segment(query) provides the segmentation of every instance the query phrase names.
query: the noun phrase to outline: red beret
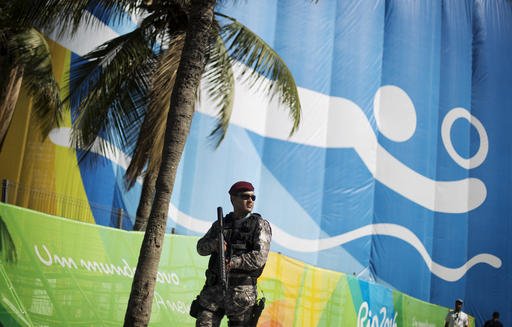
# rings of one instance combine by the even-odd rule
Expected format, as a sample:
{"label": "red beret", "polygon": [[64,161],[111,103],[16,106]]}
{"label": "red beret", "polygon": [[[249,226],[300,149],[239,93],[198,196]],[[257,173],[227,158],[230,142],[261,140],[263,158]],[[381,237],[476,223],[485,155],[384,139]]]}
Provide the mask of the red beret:
{"label": "red beret", "polygon": [[250,191],[254,191],[254,188],[252,184],[248,182],[244,181],[238,181],[232,185],[228,192],[230,195],[234,195],[241,192]]}

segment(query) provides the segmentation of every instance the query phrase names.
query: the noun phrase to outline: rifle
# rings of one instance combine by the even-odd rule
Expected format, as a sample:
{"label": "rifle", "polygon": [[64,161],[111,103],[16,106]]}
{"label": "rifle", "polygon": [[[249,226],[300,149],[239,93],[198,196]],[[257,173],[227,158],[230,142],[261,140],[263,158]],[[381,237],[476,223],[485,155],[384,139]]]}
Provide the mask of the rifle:
{"label": "rifle", "polygon": [[[222,293],[224,297],[226,295],[228,286],[227,279],[226,264],[224,246],[224,236],[223,232],[224,228],[223,223],[223,212],[222,207],[217,207],[217,216],[219,227],[218,247],[219,263],[219,271],[220,283],[222,287]],[[206,310],[199,302],[199,294],[191,303],[189,314],[196,319],[201,311]],[[2,326],[0,322],[0,327]]]}
{"label": "rifle", "polygon": [[247,326],[254,327],[252,326],[256,327],[259,319],[265,306],[265,297],[262,298],[257,300],[252,309],[251,317],[249,321]]}
{"label": "rifle", "polygon": [[220,281],[222,288],[223,295],[225,295],[227,291],[228,286],[227,277],[226,264],[225,247],[225,243],[223,231],[224,230],[223,221],[223,212],[222,207],[217,207],[217,215],[219,226],[219,233],[218,242],[219,252],[218,250],[219,258],[219,273]]}

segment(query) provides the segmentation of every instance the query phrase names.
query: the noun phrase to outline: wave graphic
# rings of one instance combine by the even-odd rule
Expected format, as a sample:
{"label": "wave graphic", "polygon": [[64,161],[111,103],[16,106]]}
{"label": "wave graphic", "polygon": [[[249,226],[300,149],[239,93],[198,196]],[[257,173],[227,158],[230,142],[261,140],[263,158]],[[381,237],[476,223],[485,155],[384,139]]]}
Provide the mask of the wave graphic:
{"label": "wave graphic", "polygon": [[[450,181],[437,181],[423,175],[401,162],[379,144],[376,135],[362,109],[355,103],[347,99],[329,96],[299,87],[303,116],[299,130],[292,136],[288,135],[291,125],[287,112],[276,98],[268,104],[262,89],[258,91],[250,90],[247,85],[237,82],[233,113],[230,122],[264,136],[295,143],[327,148],[353,148],[375,178],[388,187],[411,201],[432,211],[448,213],[464,213],[479,207],[485,200],[487,193],[486,185],[478,178],[467,178]],[[443,124],[442,139],[450,155],[464,167],[473,168],[485,160],[487,149],[487,137],[483,125],[465,109],[457,107]],[[374,100],[377,122],[381,133],[396,141],[405,141],[415,132],[416,117],[414,105],[408,95],[400,88],[387,85],[379,89]],[[74,52],[82,56],[102,43],[120,35],[91,14],[86,13],[91,21],[96,21],[97,30],[81,26],[77,32],[85,37],[79,40],[68,35],[50,35],[50,37]],[[449,139],[449,127],[456,118],[465,118],[477,128],[485,151],[471,160],[462,158],[456,153]],[[216,105],[210,105],[208,97],[201,95],[205,102],[196,110],[212,117],[217,117]],[[392,113],[399,113],[401,119],[390,124]],[[235,65],[234,69],[239,73],[240,67]],[[397,108],[408,107],[405,111]],[[264,111],[259,109],[268,108]]]}
{"label": "wave graphic", "polygon": [[473,266],[480,263],[487,264],[497,269],[501,267],[502,263],[501,259],[493,255],[485,253],[476,255],[461,266],[456,268],[450,268],[434,262],[420,239],[410,230],[401,225],[381,223],[382,224],[370,224],[348,232],[332,237],[314,240],[294,237],[276,226],[272,226],[276,242],[292,250],[303,252],[315,252],[331,248],[345,244],[360,238],[373,235],[388,236],[402,240],[412,246],[420,255],[431,272],[438,277],[447,281],[456,281],[463,277]]}
{"label": "wave graphic", "polygon": [[[502,263],[501,259],[491,254],[483,253],[474,256],[460,267],[452,268],[447,267],[433,261],[427,250],[419,238],[410,230],[401,225],[380,223],[382,224],[370,224],[339,235],[320,239],[308,239],[294,236],[286,232],[277,225],[272,224],[273,236],[273,241],[289,250],[306,253],[313,253],[343,245],[355,240],[365,237],[374,235],[394,237],[407,243],[413,247],[420,255],[431,272],[435,275],[444,280],[452,282],[456,281],[463,277],[469,269],[478,264],[487,264],[497,269],[501,267]],[[211,225],[211,222],[206,221],[192,217],[182,212],[171,203],[170,204],[168,215],[174,222],[186,228],[191,231],[199,233],[205,233]],[[90,151],[106,157],[114,163],[126,169],[130,158],[115,146],[109,147],[112,151],[106,153],[102,153],[99,146],[95,144]],[[71,146],[69,142],[70,128],[59,128],[52,131],[49,136],[50,140],[57,145],[69,148]]]}
{"label": "wave graphic", "polygon": [[[307,239],[291,235],[276,225],[271,223],[273,235],[272,241],[288,249],[299,252],[316,252],[332,248],[343,245],[355,240],[372,235],[393,237],[401,240],[412,246],[420,255],[431,272],[438,277],[449,282],[455,282],[461,278],[474,266],[478,264],[487,264],[497,269],[501,267],[502,263],[501,259],[491,254],[483,253],[474,256],[460,267],[452,268],[447,267],[433,261],[427,250],[419,238],[410,230],[401,225],[381,223],[382,224],[370,224],[336,236],[320,239]],[[207,222],[190,216],[180,211],[171,203],[169,211],[169,216],[178,224],[190,230],[201,233],[206,233],[212,222]]]}
{"label": "wave graphic", "polygon": [[[354,150],[375,179],[409,200],[432,211],[447,213],[465,213],[479,207],[485,201],[487,194],[486,186],[480,179],[472,177],[449,181],[440,181],[427,177],[400,161],[381,145],[364,111],[355,103],[345,98],[327,96],[305,89],[299,88],[303,117],[298,131],[290,137],[289,133],[291,123],[285,108],[275,100],[267,105],[264,94],[251,91],[245,84],[237,84],[233,112],[229,122],[265,137],[323,148],[345,148]],[[384,112],[394,109],[394,103],[379,103],[383,93],[396,92],[385,97],[393,97],[398,106],[411,106],[410,110],[415,111],[412,101],[405,92],[397,87],[386,86],[377,91],[376,100],[382,116]],[[400,120],[396,121],[392,130],[386,133],[396,140],[402,140],[415,130],[415,126],[409,126]],[[206,94],[203,98],[204,104],[198,107],[198,111],[212,117],[216,117],[215,106],[208,102]],[[462,113],[455,113],[456,118],[465,118],[473,123],[478,122],[467,110]],[[481,141],[483,148],[487,147],[487,135]],[[486,151],[483,152],[478,160],[484,160]],[[479,135],[486,132],[478,127]],[[268,108],[264,112],[259,108]],[[452,123],[448,121],[446,129]],[[391,130],[387,126],[385,130]]]}

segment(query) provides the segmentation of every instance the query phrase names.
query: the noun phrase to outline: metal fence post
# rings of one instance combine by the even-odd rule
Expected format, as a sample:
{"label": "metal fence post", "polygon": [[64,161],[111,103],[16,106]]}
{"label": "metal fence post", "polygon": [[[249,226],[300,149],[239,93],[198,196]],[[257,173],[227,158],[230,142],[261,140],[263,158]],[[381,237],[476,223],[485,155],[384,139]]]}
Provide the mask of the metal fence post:
{"label": "metal fence post", "polygon": [[7,203],[8,199],[8,187],[9,181],[7,179],[3,179],[2,182],[2,189],[1,200],[3,203]]}
{"label": "metal fence post", "polygon": [[118,208],[117,213],[117,227],[120,229],[122,229],[123,218],[124,210],[122,208]]}

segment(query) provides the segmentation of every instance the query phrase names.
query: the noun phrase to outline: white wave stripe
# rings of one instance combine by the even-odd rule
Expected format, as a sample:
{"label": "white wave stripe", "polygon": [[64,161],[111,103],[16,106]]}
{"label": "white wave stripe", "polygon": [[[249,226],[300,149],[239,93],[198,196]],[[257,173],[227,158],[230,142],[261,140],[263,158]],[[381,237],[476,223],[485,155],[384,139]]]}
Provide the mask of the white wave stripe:
{"label": "white wave stripe", "polygon": [[[358,105],[347,99],[326,95],[299,87],[299,93],[303,107],[300,127],[296,133],[290,137],[291,122],[287,110],[276,99],[268,104],[268,97],[260,92],[249,89],[246,85],[237,82],[234,100],[234,108],[230,122],[264,136],[312,146],[328,148],[353,148],[376,179],[391,189],[412,201],[432,211],[448,213],[464,213],[479,207],[485,200],[487,193],[485,185],[480,179],[472,178],[450,181],[436,181],[420,174],[398,160],[379,144],[376,136],[364,112]],[[82,56],[106,41],[118,36],[116,32],[93,16],[86,12],[95,27],[80,26],[77,34],[80,38],[67,35],[60,37],[50,35],[48,36],[74,52]],[[212,117],[217,115],[212,104],[205,101],[197,110]],[[207,95],[201,97],[207,100]],[[235,70],[240,69],[235,65]]]}
{"label": "white wave stripe", "polygon": [[[412,246],[420,255],[431,272],[438,277],[444,280],[451,282],[457,281],[465,275],[469,269],[478,264],[487,264],[497,269],[501,267],[502,263],[501,259],[493,255],[485,253],[479,254],[473,257],[460,267],[454,268],[448,268],[433,261],[420,239],[410,230],[400,225],[394,224],[372,224],[361,227],[352,231],[328,238],[320,239],[307,239],[294,236],[284,231],[276,225],[271,223],[273,234],[273,241],[282,246],[293,251],[309,253],[317,252],[339,246],[361,238],[373,235],[388,236],[400,239]],[[202,220],[194,218],[180,211],[171,203],[169,210],[169,216],[177,223],[190,230],[200,233],[205,233],[209,228],[212,222],[206,222]]]}
{"label": "white wave stripe", "polygon": [[[275,100],[269,103],[265,94],[250,89],[243,84],[237,83],[233,111],[230,122],[265,137],[323,148],[352,148],[358,155],[366,167],[377,180],[399,194],[419,205],[432,211],[448,213],[464,213],[479,207],[485,200],[487,193],[485,184],[477,178],[466,178],[450,181],[437,181],[423,175],[401,162],[378,143],[377,137],[364,111],[355,103],[348,99],[326,95],[302,88],[298,88],[302,106],[302,119],[298,131],[290,137],[291,121],[285,108]],[[202,113],[213,117],[218,114],[213,110],[215,106],[209,102],[207,95],[202,94],[203,103],[196,109]]]}
{"label": "white wave stripe", "polygon": [[[105,145],[104,149],[107,151],[105,152],[102,151],[102,147],[100,145],[100,138],[97,138],[94,142],[90,150],[91,153],[95,153],[105,157],[117,165],[121,167],[126,170],[128,168],[131,157],[123,152],[116,146],[108,142],[103,139],[101,140]],[[61,127],[59,128],[55,128],[51,130],[48,136],[51,142],[56,145],[68,148],[72,148],[71,139],[71,128],[67,127]],[[143,181],[140,178],[139,181]]]}
{"label": "white wave stripe", "polygon": [[[328,238],[318,239],[306,239],[294,236],[284,231],[276,225],[272,224],[273,234],[273,239],[277,244],[294,251],[308,253],[316,252],[336,247],[366,236],[379,235],[394,237],[402,240],[414,247],[421,256],[432,273],[441,278],[447,281],[457,281],[470,269],[475,265],[481,263],[485,263],[495,268],[500,268],[502,264],[502,260],[493,255],[484,253],[476,255],[459,268],[449,268],[441,265],[433,261],[420,239],[410,230],[400,225],[394,224],[372,224],[364,226],[349,232]],[[193,232],[204,233],[209,229],[211,223],[188,215],[182,212],[170,202],[168,216],[175,222]],[[106,153],[101,153],[99,146],[96,144],[91,148],[91,152],[103,155],[108,159],[126,169],[131,158],[115,147],[111,147],[115,150]],[[69,140],[70,132],[70,128],[59,128],[52,130],[49,136],[50,140],[57,145],[69,148],[71,145]]]}
{"label": "white wave stripe", "polygon": [[211,226],[212,222],[207,222],[207,221],[195,218],[182,212],[177,208],[171,202],[169,206],[168,215],[173,221],[189,230],[202,234],[206,233]]}
{"label": "white wave stripe", "polygon": [[411,245],[421,256],[432,273],[440,278],[450,282],[457,281],[465,275],[467,271],[477,264],[482,263],[487,264],[497,269],[501,267],[502,263],[501,259],[493,255],[485,253],[479,254],[473,257],[460,267],[454,268],[448,268],[433,261],[420,239],[410,230],[400,225],[399,224],[373,224],[367,225],[346,233],[331,237],[322,239],[306,239],[293,236],[276,226],[272,224],[273,236],[273,240],[277,243],[291,250],[299,252],[316,252],[339,246],[363,237],[374,235],[388,236],[400,239]]}
{"label": "white wave stripe", "polygon": [[[171,202],[170,204],[168,214],[175,222],[192,231],[200,233],[204,233],[210,228],[210,223],[200,219],[197,219],[185,214],[177,209]],[[90,150],[90,152],[103,156],[119,166],[126,170],[131,160],[130,156],[126,154],[117,147],[109,143],[104,140],[102,141],[107,143],[106,152],[102,152],[101,148],[99,144],[99,140],[96,140]],[[67,148],[71,148],[71,129],[68,127],[62,127],[60,128],[54,128],[49,134],[50,141],[56,145]],[[140,177],[136,180],[142,184],[142,178]]]}
{"label": "white wave stripe", "polygon": [[[259,93],[247,91],[244,85],[237,85],[234,110],[231,122],[264,136],[309,145],[328,148],[354,148],[374,177],[392,189],[414,202],[433,211],[452,213],[460,213],[469,211],[481,205],[486,197],[485,184],[478,179],[468,178],[456,181],[435,181],[421,175],[397,160],[380,145],[363,111],[354,103],[346,99],[326,96],[306,89],[298,88],[303,104],[303,117],[299,131],[289,138],[287,127],[291,124],[286,111],[274,101],[270,106]],[[421,256],[433,274],[447,281],[455,281],[459,279],[476,264],[485,263],[495,268],[501,267],[502,262],[496,256],[484,253],[474,256],[459,268],[448,268],[434,262],[421,242],[410,230],[402,226],[393,224],[371,224],[337,236],[321,239],[310,240],[292,236],[273,224],[274,241],[291,250],[302,252],[315,252],[335,247],[365,236],[382,235],[399,238],[413,246]],[[95,28],[89,29],[82,26],[78,35],[82,35],[82,39],[73,38],[68,35],[58,38],[54,35],[48,36],[78,54],[83,55],[104,42],[119,35],[104,24],[98,23]],[[177,223],[192,231],[204,233],[211,224],[180,212],[171,202],[168,215]],[[111,153],[101,154],[98,147],[95,143],[91,151],[103,155],[126,170],[130,157],[115,147]],[[69,128],[54,129],[50,135],[51,141],[57,145],[69,148]],[[216,115],[208,104],[199,107],[198,111],[212,116]],[[84,36],[95,36],[88,38],[86,43],[83,39]]]}

